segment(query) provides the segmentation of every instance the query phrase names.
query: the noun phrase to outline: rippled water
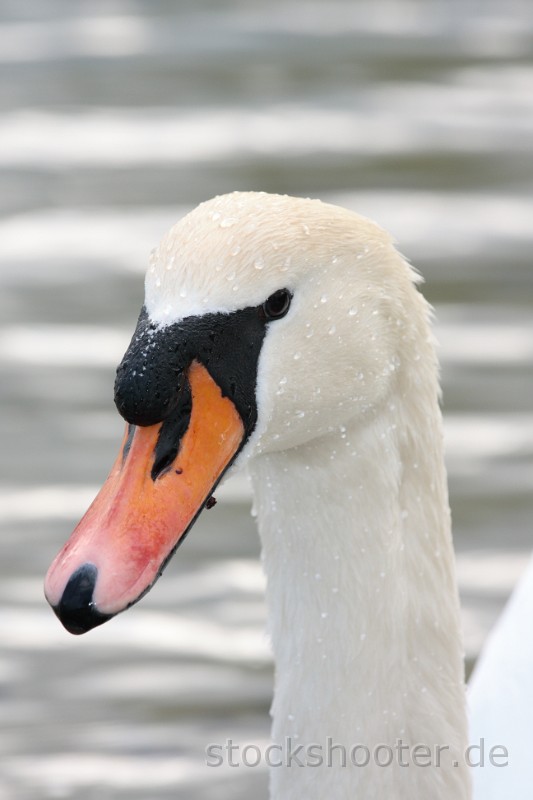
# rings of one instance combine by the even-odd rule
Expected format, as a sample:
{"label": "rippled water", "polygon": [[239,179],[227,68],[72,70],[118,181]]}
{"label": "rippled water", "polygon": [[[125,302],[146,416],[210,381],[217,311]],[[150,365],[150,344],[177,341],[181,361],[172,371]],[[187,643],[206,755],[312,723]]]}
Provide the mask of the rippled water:
{"label": "rippled water", "polygon": [[0,2],[0,325],[2,480],[0,487],[0,797],[10,800],[57,798],[231,798],[266,797],[267,774],[260,769],[214,770],[204,766],[205,744],[227,739],[261,744],[268,740],[272,668],[264,628],[263,582],[245,482],[236,481],[221,491],[217,508],[205,513],[166,574],[140,606],[80,640],[66,635],[43,602],[41,585],[48,563],[92,498],[113,460],[123,428],[111,402],[114,368],[128,340],[142,300],[142,276],[149,251],[169,225],[201,199],[237,188],[309,194],[353,208],[387,226],[426,279],[425,295],[435,304],[441,349],[451,494],[469,664],[527,560],[531,545],[533,461],[533,281],[531,256],[533,241],[533,14],[530,3],[515,2],[385,2],[179,2],[120,0],[79,5],[60,0],[20,3]]}

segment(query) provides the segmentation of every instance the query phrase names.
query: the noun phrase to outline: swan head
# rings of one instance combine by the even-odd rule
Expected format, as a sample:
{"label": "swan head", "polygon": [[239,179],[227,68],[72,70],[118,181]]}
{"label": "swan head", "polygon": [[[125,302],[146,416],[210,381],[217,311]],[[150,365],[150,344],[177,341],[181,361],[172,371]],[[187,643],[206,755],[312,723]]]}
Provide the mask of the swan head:
{"label": "swan head", "polygon": [[214,313],[230,316],[245,308],[262,309],[278,292],[290,295],[287,311],[269,319],[257,362],[257,384],[254,391],[259,413],[251,442],[243,456],[295,446],[355,416],[366,416],[383,401],[398,365],[400,344],[410,332],[417,275],[400,257],[389,235],[370,220],[347,210],[316,200],[266,194],[236,192],[206,201],[175,225],[153,252],[146,278],[145,309],[150,320],[163,329],[190,317],[198,319]]}
{"label": "swan head", "polygon": [[82,633],[137,601],[148,590],[209,499],[212,491],[232,464],[264,453],[295,447],[352,420],[364,420],[383,404],[401,371],[401,357],[417,338],[416,330],[426,308],[414,286],[418,277],[398,254],[389,236],[373,222],[344,209],[313,200],[258,193],[233,193],[205,202],[177,223],[152,253],[146,279],[145,301],[132,341],[117,372],[114,401],[128,425],[119,456],[105,486],[48,572],[45,590],[51,605],[70,632]]}

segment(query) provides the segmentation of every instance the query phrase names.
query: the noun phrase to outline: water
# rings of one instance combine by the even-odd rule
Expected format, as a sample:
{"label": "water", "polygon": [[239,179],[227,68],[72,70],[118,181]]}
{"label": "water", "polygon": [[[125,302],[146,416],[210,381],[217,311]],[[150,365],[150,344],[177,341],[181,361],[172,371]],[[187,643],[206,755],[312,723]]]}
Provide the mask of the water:
{"label": "water", "polygon": [[272,672],[264,625],[263,580],[245,486],[235,482],[220,493],[218,506],[205,513],[163,579],[139,607],[80,640],[64,633],[42,600],[42,575],[107,474],[123,432],[112,403],[113,370],[128,342],[142,299],[142,277],[152,247],[177,218],[202,199],[238,188],[316,195],[371,216],[393,232],[401,248],[426,277],[425,294],[435,304],[441,349],[451,494],[469,665],[525,563],[531,547],[533,460],[532,188],[533,176],[533,14],[527,2],[385,2],[177,2],[129,0],[74,6],[64,0],[0,4],[0,360],[1,364],[0,623],[0,796],[6,800],[120,798],[151,800],[267,797],[264,769],[215,769],[205,766],[204,749],[209,742],[267,743]]}

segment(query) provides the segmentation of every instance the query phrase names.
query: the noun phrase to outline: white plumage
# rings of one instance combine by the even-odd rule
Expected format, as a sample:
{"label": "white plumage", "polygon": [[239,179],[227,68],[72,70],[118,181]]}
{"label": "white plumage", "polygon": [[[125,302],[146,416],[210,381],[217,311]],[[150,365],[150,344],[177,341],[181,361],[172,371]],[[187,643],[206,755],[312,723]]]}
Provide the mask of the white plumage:
{"label": "white plumage", "polygon": [[479,659],[469,685],[470,735],[474,747],[473,760],[478,765],[483,757],[483,764],[473,769],[474,800],[499,800],[503,797],[511,797],[515,800],[526,800],[531,796],[532,762],[532,724],[531,691],[533,652],[532,622],[533,618],[533,559],[490,635]]}
{"label": "white plumage", "polygon": [[[271,770],[272,800],[345,800],[461,800],[469,797],[469,775],[463,759],[467,741],[464,701],[462,648],[442,442],[437,368],[426,303],[416,287],[418,278],[380,228],[356,214],[316,201],[253,193],[233,193],[203,204],[173,227],[153,254],[146,281],[146,306],[151,319],[163,326],[189,315],[233,310],[262,303],[272,292],[286,287],[294,294],[290,313],[269,326],[259,361],[257,392],[258,425],[238,460],[251,471],[268,586],[269,626],[276,663],[276,680],[273,710],[273,740],[326,747],[328,739],[349,749],[358,744],[369,749],[372,758],[366,767],[276,767]],[[412,748],[423,744],[431,750],[431,766],[414,765]],[[391,765],[378,767],[374,753],[381,746],[395,752]],[[410,767],[400,765],[396,749],[399,740],[409,746]]]}

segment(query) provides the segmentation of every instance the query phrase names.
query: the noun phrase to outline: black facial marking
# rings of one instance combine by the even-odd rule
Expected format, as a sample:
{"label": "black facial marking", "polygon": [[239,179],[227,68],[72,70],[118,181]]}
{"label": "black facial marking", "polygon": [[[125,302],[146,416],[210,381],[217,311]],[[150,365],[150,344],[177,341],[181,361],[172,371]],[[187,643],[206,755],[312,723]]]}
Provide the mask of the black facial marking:
{"label": "black facial marking", "polygon": [[135,430],[135,426],[129,423],[128,428],[128,434],[124,446],[122,456],[122,463],[124,464],[131,447]]}
{"label": "black facial marking", "polygon": [[241,447],[247,441],[257,422],[256,387],[259,356],[268,324],[287,313],[293,295],[287,290],[281,290],[270,296],[265,303],[256,307],[249,307],[226,314],[220,313],[189,317],[163,328],[150,321],[146,309],[142,308],[133,338],[123,359],[117,370],[115,385],[115,401],[118,411],[132,425],[148,426],[163,422],[156,448],[154,464],[151,472],[153,481],[171,466],[178,452],[181,440],[189,424],[192,404],[190,387],[187,380],[187,372],[193,360],[203,364],[224,395],[230,398],[242,419],[245,433]]}
{"label": "black facial marking", "polygon": [[186,378],[182,383],[178,405],[170,416],[166,418],[160,430],[156,447],[154,463],[151,472],[151,476],[154,481],[171,467],[177,455],[180,443],[189,425],[192,408],[192,396],[189,382]]}
{"label": "black facial marking", "polygon": [[143,306],[132,341],[117,371],[115,386],[115,402],[120,414],[132,425],[149,426],[170,418],[180,405],[181,389],[188,369],[194,359],[203,364],[220,388],[223,394],[231,399],[242,418],[247,434],[251,433],[256,422],[257,412],[255,398],[258,360],[268,321],[258,308],[250,307],[227,314],[209,314],[189,318],[165,327],[159,327],[150,321]]}

